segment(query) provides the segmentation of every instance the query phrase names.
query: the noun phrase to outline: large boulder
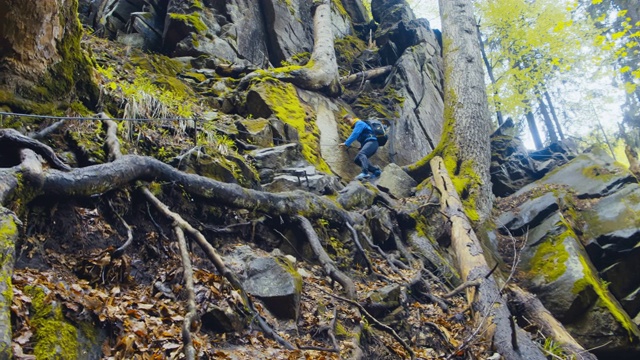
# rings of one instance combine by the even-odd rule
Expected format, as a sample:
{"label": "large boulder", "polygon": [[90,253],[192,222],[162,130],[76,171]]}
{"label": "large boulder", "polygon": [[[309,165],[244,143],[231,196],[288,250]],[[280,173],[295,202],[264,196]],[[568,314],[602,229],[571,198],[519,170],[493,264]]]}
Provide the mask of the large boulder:
{"label": "large boulder", "polygon": [[640,236],[640,188],[631,174],[602,151],[582,154],[564,165],[549,172],[544,177],[496,203],[502,213],[496,220],[497,229],[492,238],[502,239],[501,253],[507,262],[513,262],[513,252],[504,249],[513,249],[513,243],[523,243],[518,268],[522,273],[521,278],[524,286],[537,295],[550,312],[561,321],[577,340],[586,348],[593,348],[596,354],[605,358],[616,356],[634,358],[640,355],[640,331],[632,319],[640,312],[639,287],[640,252],[638,247]]}
{"label": "large boulder", "polygon": [[408,197],[412,195],[417,184],[417,182],[412,178],[399,166],[393,163],[391,163],[385,167],[377,183],[378,186],[386,189],[389,193],[397,198],[401,198]]}

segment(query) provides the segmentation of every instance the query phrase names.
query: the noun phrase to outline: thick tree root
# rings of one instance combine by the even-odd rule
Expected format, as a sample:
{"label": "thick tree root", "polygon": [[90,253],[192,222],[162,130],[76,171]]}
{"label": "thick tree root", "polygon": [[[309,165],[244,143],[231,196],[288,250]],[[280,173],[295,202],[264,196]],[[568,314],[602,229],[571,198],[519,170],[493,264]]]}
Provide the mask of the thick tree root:
{"label": "thick tree root", "polygon": [[30,149],[39,155],[40,155],[53,167],[60,170],[68,171],[72,169],[61,160],[57,156],[53,150],[48,146],[38,141],[23,135],[15,129],[0,129],[0,145],[3,146],[13,147],[15,149]]}
{"label": "thick tree root", "polygon": [[293,218],[300,224],[308,239],[312,249],[323,266],[325,271],[328,275],[342,286],[348,299],[356,299],[356,289],[352,280],[345,274],[338,269],[324,249],[310,221],[303,216],[298,215]]}

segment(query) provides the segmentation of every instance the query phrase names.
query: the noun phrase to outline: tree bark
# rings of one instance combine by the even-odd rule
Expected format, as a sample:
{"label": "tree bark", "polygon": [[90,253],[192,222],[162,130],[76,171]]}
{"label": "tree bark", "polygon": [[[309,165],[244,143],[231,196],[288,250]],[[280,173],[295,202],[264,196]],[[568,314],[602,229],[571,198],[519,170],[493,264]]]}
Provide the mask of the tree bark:
{"label": "tree bark", "polygon": [[491,156],[490,145],[491,122],[489,113],[485,88],[483,67],[477,35],[477,27],[473,14],[473,6],[471,0],[439,0],[443,31],[443,53],[445,68],[445,107],[444,132],[442,137],[443,149],[442,154],[448,169],[452,174],[466,183],[463,189],[457,188],[465,204],[465,211],[472,216],[472,220],[482,222],[488,217],[492,206],[492,195],[489,169]]}
{"label": "tree bark", "polygon": [[548,91],[545,90],[544,93],[545,98],[554,122],[559,136],[562,141],[566,140],[565,136],[556,113],[555,108],[552,101]]}
{"label": "tree bark", "polygon": [[[77,16],[78,0],[36,1],[8,0],[0,0],[0,64],[0,88],[12,93],[17,93],[29,100],[41,101],[63,100],[73,91],[87,104],[94,104],[99,95],[99,90],[92,80],[91,64],[80,46],[80,39],[83,31]],[[39,85],[42,89],[36,93],[32,89]]]}
{"label": "tree bark", "polygon": [[597,360],[597,358],[586,350],[579,344],[575,340],[564,327],[544,306],[538,298],[534,295],[525,291],[519,287],[510,285],[506,288],[510,305],[514,308],[511,312],[516,312],[532,322],[541,332],[545,337],[553,339],[564,351],[568,355],[580,360]]}
{"label": "tree bark", "polygon": [[471,308],[474,312],[477,334],[490,341],[493,347],[506,359],[514,360],[521,359],[546,359],[537,346],[526,333],[513,323],[505,300],[502,296],[497,284],[485,259],[481,245],[476,236],[467,217],[465,216],[461,202],[441,158],[436,157],[430,162],[436,186],[440,194],[441,211],[448,217],[451,224],[451,243],[463,282],[479,281],[478,287],[467,287],[467,299]]}
{"label": "tree bark", "polygon": [[[293,66],[289,68],[281,68],[268,72],[267,75],[278,79],[282,81],[289,82],[301,88],[308,90],[322,92],[329,96],[339,96],[342,90],[339,80],[338,67],[335,55],[334,42],[331,19],[331,5],[329,0],[315,0],[313,8],[314,36],[314,47],[309,62],[304,67]],[[254,72],[241,79],[238,89],[246,89],[250,84],[253,79],[264,76],[264,72]]]}

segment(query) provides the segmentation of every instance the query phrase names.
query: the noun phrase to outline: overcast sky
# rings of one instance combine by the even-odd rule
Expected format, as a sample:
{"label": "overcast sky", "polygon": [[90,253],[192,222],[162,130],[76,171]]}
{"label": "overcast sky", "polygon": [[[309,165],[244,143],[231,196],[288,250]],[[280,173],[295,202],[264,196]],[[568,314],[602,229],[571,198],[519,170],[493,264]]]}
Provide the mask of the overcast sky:
{"label": "overcast sky", "polygon": [[417,18],[424,18],[428,19],[430,23],[432,28],[441,29],[439,14],[438,5],[438,0],[415,0],[412,2],[414,12]]}

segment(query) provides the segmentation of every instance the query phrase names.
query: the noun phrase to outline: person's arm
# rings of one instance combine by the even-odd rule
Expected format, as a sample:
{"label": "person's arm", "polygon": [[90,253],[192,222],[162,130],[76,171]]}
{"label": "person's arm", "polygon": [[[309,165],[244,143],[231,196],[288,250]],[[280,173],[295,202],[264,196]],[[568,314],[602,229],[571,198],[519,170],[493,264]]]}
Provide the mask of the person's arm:
{"label": "person's arm", "polygon": [[351,134],[348,139],[343,143],[348,147],[359,137],[362,132],[367,126],[365,122],[358,120],[360,121],[357,121],[353,130]]}

